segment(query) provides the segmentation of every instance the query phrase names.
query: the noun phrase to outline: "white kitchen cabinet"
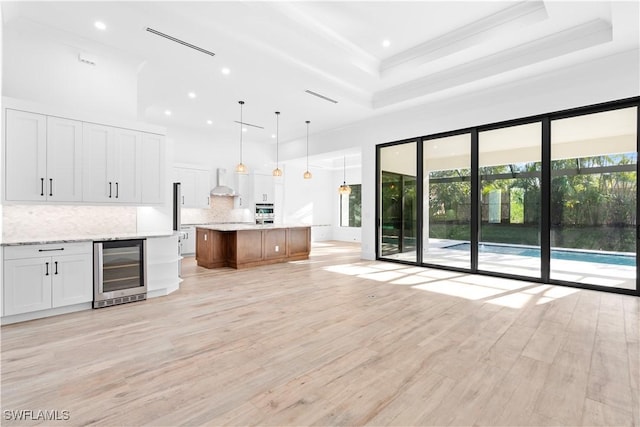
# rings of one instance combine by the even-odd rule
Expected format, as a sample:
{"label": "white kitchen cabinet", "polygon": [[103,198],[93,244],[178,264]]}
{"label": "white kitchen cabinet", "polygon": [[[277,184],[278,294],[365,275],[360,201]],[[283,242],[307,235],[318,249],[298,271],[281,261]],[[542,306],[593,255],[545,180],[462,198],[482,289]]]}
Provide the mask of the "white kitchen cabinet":
{"label": "white kitchen cabinet", "polygon": [[4,278],[3,289],[4,315],[11,315],[47,309],[52,308],[51,292],[50,257],[44,258],[4,260]]}
{"label": "white kitchen cabinet", "polygon": [[93,301],[93,296],[92,253],[78,255],[62,256],[52,257],[53,268],[52,283],[52,308],[59,307]]}
{"label": "white kitchen cabinet", "polygon": [[5,192],[7,201],[43,201],[66,202],[81,201],[81,196],[82,122],[21,111],[6,109],[6,173]]}
{"label": "white kitchen cabinet", "polygon": [[237,195],[234,199],[234,207],[236,208],[249,209],[252,213],[254,209],[253,192],[253,187],[251,183],[252,176],[248,174],[239,174],[238,172],[235,176],[235,188]]}
{"label": "white kitchen cabinet", "polygon": [[3,315],[8,316],[89,302],[93,300],[92,249],[91,243],[79,243],[77,244],[45,245],[34,245],[11,247],[7,247],[4,252],[3,279]]}
{"label": "white kitchen cabinet", "polygon": [[83,123],[83,202],[107,202],[114,203],[135,204],[141,202],[141,133],[136,131],[90,123]]}
{"label": "white kitchen cabinet", "polygon": [[148,238],[146,247],[147,255],[147,298],[152,298],[167,295],[177,290],[181,281],[179,274],[179,269],[181,258],[179,254],[178,237],[177,233],[170,236]]}
{"label": "white kitchen cabinet", "polygon": [[141,153],[142,162],[141,167],[141,202],[144,204],[150,204],[163,203],[166,185],[165,180],[165,144],[163,135],[143,133],[141,142],[142,146]]}
{"label": "white kitchen cabinet", "polygon": [[180,241],[181,249],[181,255],[194,255],[196,247],[196,239],[195,226],[182,226],[181,229],[182,237]]}
{"label": "white kitchen cabinet", "polygon": [[210,174],[209,170],[191,168],[175,167],[175,174],[177,181],[181,183],[181,191],[182,199],[181,206],[185,208],[209,208],[210,187]]}
{"label": "white kitchen cabinet", "polygon": [[165,172],[166,146],[162,135],[24,111],[17,109],[5,108],[5,142],[4,146],[5,172],[4,200],[9,201],[96,203],[113,203],[133,205],[163,203],[166,191]]}
{"label": "white kitchen cabinet", "polygon": [[28,112],[6,109],[6,133],[5,156],[6,160],[5,179],[5,194],[7,200],[16,201],[46,200],[45,192],[46,166],[46,116]]}
{"label": "white kitchen cabinet", "polygon": [[82,122],[57,117],[47,116],[47,154],[45,188],[45,194],[48,201],[61,202],[82,201]]}
{"label": "white kitchen cabinet", "polygon": [[114,151],[112,161],[114,163],[108,163],[111,167],[113,181],[115,184],[115,201],[121,203],[134,204],[141,202],[141,174],[140,172],[142,160],[141,155],[141,141],[142,135],[140,132],[127,129],[118,128],[114,128]]}
{"label": "white kitchen cabinet", "polygon": [[254,201],[256,203],[275,203],[275,189],[274,180],[273,176],[269,175],[258,174],[254,174],[254,185],[253,189]]}

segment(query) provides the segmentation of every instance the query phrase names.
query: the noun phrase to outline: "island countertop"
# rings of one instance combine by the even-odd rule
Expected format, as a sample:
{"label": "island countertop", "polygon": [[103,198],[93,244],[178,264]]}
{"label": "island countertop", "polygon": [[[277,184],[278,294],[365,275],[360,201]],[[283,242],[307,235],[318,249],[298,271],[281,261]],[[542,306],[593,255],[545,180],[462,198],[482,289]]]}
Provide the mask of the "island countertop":
{"label": "island countertop", "polygon": [[207,224],[197,225],[194,227],[223,232],[227,232],[251,230],[258,230],[281,229],[304,228],[312,227],[310,224],[258,224],[236,223],[222,223],[218,224]]}

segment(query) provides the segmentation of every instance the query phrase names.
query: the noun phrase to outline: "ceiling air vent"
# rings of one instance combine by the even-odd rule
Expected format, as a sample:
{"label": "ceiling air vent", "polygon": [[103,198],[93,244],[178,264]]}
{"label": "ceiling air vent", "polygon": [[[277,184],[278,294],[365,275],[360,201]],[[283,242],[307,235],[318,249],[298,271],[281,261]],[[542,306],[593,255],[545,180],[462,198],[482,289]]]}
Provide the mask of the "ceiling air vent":
{"label": "ceiling air vent", "polygon": [[310,90],[305,90],[305,92],[309,94],[320,98],[333,103],[336,104],[339,102],[335,100],[328,97],[315,92]]}
{"label": "ceiling air vent", "polygon": [[201,52],[211,56],[215,56],[215,53],[200,47],[184,41],[153,29],[148,27],[147,26],[146,31],[151,33],[165,38],[172,41],[193,49]]}

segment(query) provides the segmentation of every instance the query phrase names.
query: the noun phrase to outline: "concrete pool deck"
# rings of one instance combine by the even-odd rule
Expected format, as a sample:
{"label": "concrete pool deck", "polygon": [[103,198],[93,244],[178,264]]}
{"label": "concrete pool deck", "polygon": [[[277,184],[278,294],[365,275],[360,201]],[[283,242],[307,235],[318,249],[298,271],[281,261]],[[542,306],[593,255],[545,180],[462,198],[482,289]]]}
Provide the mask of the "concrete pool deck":
{"label": "concrete pool deck", "polygon": [[[636,266],[630,266],[583,261],[555,259],[551,258],[551,279],[600,286],[635,290],[636,286]],[[540,278],[540,261],[538,257],[486,252],[479,252],[478,256],[479,270],[527,277]],[[429,239],[429,246],[423,255],[423,262],[428,264],[470,269],[470,251],[448,248],[450,246],[469,242],[443,239]],[[384,256],[385,258],[416,262],[416,251]]]}

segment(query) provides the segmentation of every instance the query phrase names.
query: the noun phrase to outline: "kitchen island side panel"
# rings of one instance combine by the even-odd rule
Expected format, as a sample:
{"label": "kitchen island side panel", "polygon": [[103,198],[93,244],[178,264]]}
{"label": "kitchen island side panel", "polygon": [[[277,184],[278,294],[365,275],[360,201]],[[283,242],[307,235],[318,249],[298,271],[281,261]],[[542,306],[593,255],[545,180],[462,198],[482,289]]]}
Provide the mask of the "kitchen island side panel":
{"label": "kitchen island side panel", "polygon": [[281,227],[257,227],[234,229],[223,227],[206,226],[196,228],[197,241],[196,252],[196,259],[199,266],[209,268],[231,267],[237,269],[289,261],[308,259],[310,251],[310,227],[295,226],[291,228]]}

